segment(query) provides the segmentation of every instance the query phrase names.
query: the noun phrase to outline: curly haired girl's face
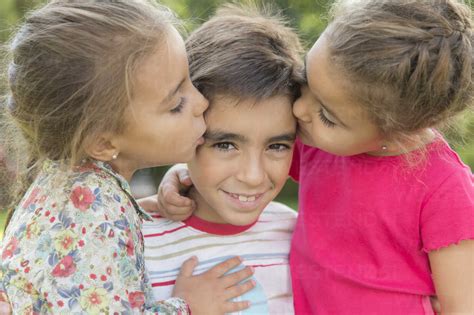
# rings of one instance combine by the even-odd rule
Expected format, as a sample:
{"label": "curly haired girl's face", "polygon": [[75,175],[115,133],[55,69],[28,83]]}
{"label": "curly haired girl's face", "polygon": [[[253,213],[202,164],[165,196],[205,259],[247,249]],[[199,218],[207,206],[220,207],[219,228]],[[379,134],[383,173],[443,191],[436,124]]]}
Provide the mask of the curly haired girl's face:
{"label": "curly haired girl's face", "polygon": [[340,69],[334,65],[330,58],[327,40],[323,34],[308,53],[306,61],[306,73],[308,81],[308,86],[303,88],[301,97],[294,103],[293,112],[298,120],[298,129],[300,138],[305,144],[317,147],[328,152],[339,155],[353,155],[363,153],[376,155],[383,154],[381,148],[383,140],[378,129],[351,94],[353,86]]}

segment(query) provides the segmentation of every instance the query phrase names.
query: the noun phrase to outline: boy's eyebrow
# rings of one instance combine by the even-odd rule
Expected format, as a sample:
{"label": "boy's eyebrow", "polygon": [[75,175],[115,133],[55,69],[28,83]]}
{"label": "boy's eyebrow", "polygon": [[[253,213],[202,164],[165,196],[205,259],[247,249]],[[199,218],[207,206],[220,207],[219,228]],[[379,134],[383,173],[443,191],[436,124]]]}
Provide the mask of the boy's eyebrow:
{"label": "boy's eyebrow", "polygon": [[232,133],[218,130],[207,130],[204,135],[204,139],[214,141],[216,142],[221,141],[226,141],[230,140],[242,142],[246,142],[247,138],[239,134]]}
{"label": "boy's eyebrow", "polygon": [[172,90],[170,92],[163,100],[162,102],[163,104],[169,102],[178,91],[184,83],[186,80],[186,78],[183,78],[176,87]]}
{"label": "boy's eyebrow", "polygon": [[272,137],[268,139],[268,143],[276,142],[280,142],[284,141],[291,142],[295,141],[296,137],[296,132],[289,132],[291,133],[286,133]]}

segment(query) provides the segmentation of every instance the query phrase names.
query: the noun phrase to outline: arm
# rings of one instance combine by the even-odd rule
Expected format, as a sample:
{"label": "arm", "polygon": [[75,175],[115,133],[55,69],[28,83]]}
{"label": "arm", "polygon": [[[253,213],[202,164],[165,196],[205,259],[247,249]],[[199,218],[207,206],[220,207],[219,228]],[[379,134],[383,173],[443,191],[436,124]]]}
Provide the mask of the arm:
{"label": "arm", "polygon": [[474,227],[473,223],[474,213],[474,178],[468,167],[458,166],[458,162],[446,164],[443,159],[443,165],[436,165],[435,172],[441,175],[436,182],[434,188],[427,197],[425,204],[421,211],[420,222],[420,229],[422,244],[422,250],[427,253],[431,267],[431,272],[442,314],[474,314]]}
{"label": "arm", "polygon": [[26,222],[16,222],[17,226],[12,226],[2,254],[2,281],[11,303],[13,313],[75,313],[79,312],[94,313],[111,313],[116,312],[135,313],[147,310],[160,313],[177,312],[183,309],[187,310],[187,305],[180,299],[175,298],[156,305],[146,305],[145,294],[147,288],[144,281],[145,275],[138,218],[124,198],[125,194],[121,196],[113,186],[99,185],[93,179],[87,178],[71,188],[71,193],[63,197],[63,191],[47,195],[50,190],[34,189],[32,201],[18,210],[28,214],[31,209],[36,209],[33,216],[24,215]]}
{"label": "arm", "polygon": [[429,252],[429,258],[432,270],[432,275],[435,285],[437,294],[441,307],[441,314],[474,314],[474,240],[461,241],[458,245],[453,245],[433,251]]}
{"label": "arm", "polygon": [[143,209],[149,212],[158,212],[163,217],[176,221],[182,221],[189,217],[195,209],[195,202],[191,199],[182,195],[186,192],[192,184],[186,164],[176,164],[167,171],[162,180],[159,186],[157,195],[152,196],[139,199],[137,201]]}

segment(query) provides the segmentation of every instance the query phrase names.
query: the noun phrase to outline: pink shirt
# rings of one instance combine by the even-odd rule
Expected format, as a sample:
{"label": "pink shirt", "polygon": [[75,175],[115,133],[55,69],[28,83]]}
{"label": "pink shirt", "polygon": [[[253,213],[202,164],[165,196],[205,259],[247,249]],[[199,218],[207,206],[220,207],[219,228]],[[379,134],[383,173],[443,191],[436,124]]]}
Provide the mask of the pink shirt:
{"label": "pink shirt", "polygon": [[297,142],[291,173],[292,177],[299,182],[299,213],[292,242],[290,260],[296,313],[318,315],[369,314],[433,314],[428,296],[435,294],[427,252],[468,239],[474,239],[474,199],[473,176],[470,170],[449,147],[443,139],[429,145],[425,162],[415,167],[408,166],[402,157],[375,157],[364,154],[347,157],[336,156]]}

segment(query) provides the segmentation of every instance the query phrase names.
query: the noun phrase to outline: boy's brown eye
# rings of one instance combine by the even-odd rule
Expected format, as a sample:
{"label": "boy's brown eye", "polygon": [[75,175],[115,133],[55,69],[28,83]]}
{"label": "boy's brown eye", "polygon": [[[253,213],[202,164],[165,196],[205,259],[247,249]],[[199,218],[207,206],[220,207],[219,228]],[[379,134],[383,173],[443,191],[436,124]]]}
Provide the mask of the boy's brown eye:
{"label": "boy's brown eye", "polygon": [[271,144],[269,147],[270,150],[279,151],[279,152],[282,151],[290,149],[291,147],[285,144],[278,143],[276,144]]}
{"label": "boy's brown eye", "polygon": [[225,151],[229,151],[233,149],[235,149],[235,147],[232,143],[228,142],[220,142],[222,143],[217,143],[212,146],[218,149],[218,150]]}

